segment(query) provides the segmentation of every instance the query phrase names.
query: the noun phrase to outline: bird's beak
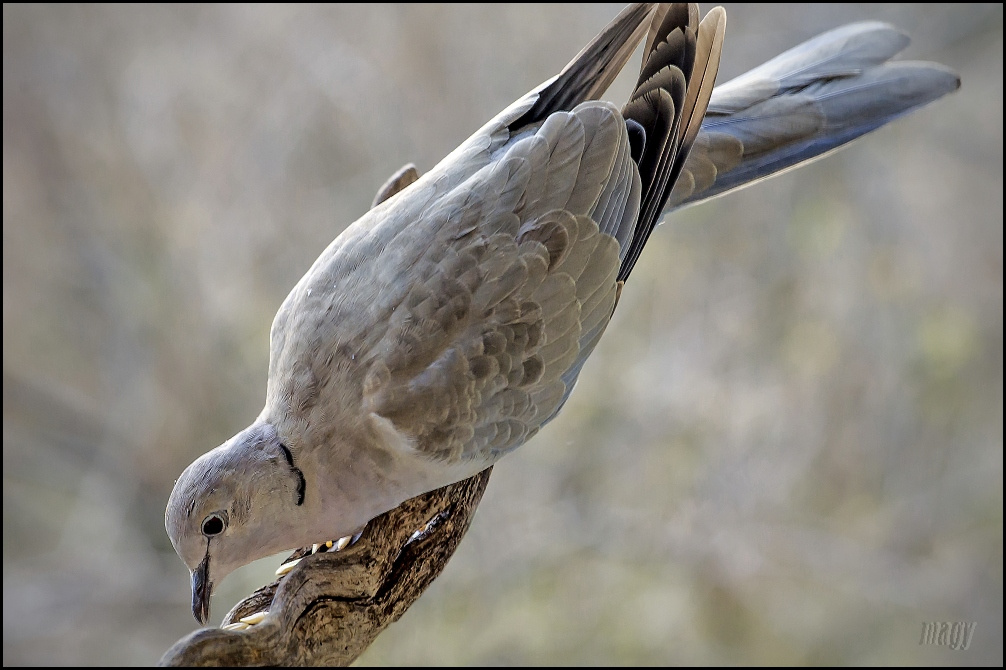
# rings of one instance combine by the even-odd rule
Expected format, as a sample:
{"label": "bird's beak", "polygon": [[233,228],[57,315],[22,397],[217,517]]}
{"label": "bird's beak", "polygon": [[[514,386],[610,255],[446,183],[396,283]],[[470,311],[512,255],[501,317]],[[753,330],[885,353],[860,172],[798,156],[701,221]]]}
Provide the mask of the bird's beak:
{"label": "bird's beak", "polygon": [[210,598],[212,590],[212,584],[209,579],[209,565],[210,559],[208,551],[205,557],[191,574],[192,606],[192,612],[194,617],[199,623],[204,625],[208,619],[210,606]]}

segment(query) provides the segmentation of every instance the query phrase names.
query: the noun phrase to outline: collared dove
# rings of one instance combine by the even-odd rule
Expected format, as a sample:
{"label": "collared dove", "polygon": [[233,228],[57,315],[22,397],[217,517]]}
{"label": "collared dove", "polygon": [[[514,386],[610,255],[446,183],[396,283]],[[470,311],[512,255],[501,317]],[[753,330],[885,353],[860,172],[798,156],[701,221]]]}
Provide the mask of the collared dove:
{"label": "collared dove", "polygon": [[[855,23],[827,32],[713,90],[727,21],[721,7],[701,19],[695,4],[637,4],[627,7],[556,76],[515,101],[422,177],[408,169],[381,191],[374,206],[333,241],[289,294],[273,321],[265,408],[251,426],[193,462],[176,481],[164,518],[172,544],[192,573],[192,614],[205,624],[212,587],[237,567],[274,553],[350,535],[380,514],[413,497],[478,473],[530,439],[561,410],[612,315],[625,281],[663,213],[711,198],[806,162],[958,88],[957,75],[933,63],[889,62],[908,42],[907,36],[882,22]],[[644,55],[638,83],[624,108],[598,100],[644,37]]]}

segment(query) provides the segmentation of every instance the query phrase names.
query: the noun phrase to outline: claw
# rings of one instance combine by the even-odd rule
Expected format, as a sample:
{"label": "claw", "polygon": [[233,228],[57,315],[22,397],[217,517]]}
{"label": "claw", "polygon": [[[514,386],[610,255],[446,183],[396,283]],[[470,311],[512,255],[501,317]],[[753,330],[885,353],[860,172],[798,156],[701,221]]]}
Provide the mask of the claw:
{"label": "claw", "polygon": [[288,562],[282,565],[275,571],[275,575],[279,577],[287,574],[303,559],[299,558]]}
{"label": "claw", "polygon": [[222,630],[233,631],[241,631],[250,628],[249,624],[238,621],[222,626]]}
{"label": "claw", "polygon": [[[358,540],[362,534],[362,530],[353,535],[340,538],[334,541],[330,540],[323,543],[316,543],[312,545],[311,554],[318,553],[323,547],[325,551],[341,551]],[[280,577],[286,575],[302,560],[303,557],[284,563],[275,572],[275,576]]]}
{"label": "claw", "polygon": [[268,610],[260,611],[244,617],[240,618],[238,622],[244,623],[250,626],[260,623],[265,619],[268,614]]}

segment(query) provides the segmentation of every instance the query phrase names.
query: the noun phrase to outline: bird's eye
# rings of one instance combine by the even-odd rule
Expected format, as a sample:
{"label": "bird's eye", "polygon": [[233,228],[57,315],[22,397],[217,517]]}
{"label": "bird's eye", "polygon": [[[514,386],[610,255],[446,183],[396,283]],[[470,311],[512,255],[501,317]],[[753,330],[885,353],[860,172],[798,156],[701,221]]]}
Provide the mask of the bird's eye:
{"label": "bird's eye", "polygon": [[226,522],[224,516],[218,513],[213,513],[206,517],[202,523],[202,532],[205,536],[210,537],[215,536],[223,532],[226,526]]}

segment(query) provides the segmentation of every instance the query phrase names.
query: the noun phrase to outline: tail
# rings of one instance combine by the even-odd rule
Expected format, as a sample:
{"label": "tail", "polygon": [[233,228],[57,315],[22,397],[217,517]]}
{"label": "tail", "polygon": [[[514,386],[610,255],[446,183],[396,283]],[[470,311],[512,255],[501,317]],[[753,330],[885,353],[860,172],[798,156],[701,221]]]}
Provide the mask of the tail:
{"label": "tail", "polygon": [[667,202],[667,211],[698,203],[748,185],[820,157],[865,134],[959,88],[961,82],[955,73],[938,63],[889,61],[909,44],[908,36],[885,23],[865,22],[846,25],[813,38],[728,83],[715,87],[697,139]]}
{"label": "tail", "polygon": [[942,65],[922,62],[890,62],[909,42],[907,35],[884,23],[868,22],[851,24],[820,35],[723,85],[713,88],[722,50],[726,18],[722,8],[713,8],[700,23],[696,4],[631,4],[579,53],[559,75],[542,86],[532,107],[508,125],[511,131],[538,124],[554,111],[568,111],[581,102],[600,96],[623,66],[645,31],[648,35],[640,75],[630,100],[622,110],[642,185],[640,209],[631,231],[618,229],[616,236],[622,245],[618,282],[626,280],[652,231],[664,213],[729,192],[809,162],[960,87],[958,75]]}

